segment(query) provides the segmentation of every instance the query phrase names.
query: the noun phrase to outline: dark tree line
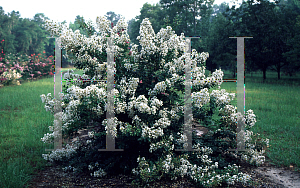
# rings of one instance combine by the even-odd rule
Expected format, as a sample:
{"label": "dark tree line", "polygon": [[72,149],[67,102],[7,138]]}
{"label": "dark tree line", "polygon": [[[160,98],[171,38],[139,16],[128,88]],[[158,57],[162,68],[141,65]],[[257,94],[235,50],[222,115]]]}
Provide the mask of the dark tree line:
{"label": "dark tree line", "polygon": [[5,13],[2,7],[0,7],[0,39],[3,40],[4,38],[3,50],[5,54],[14,53],[14,54],[19,53],[34,54],[34,53],[38,54],[44,50],[47,44],[47,40],[45,37],[45,30],[41,26],[44,19],[48,19],[42,14],[36,14],[32,20],[25,18],[21,18],[19,12],[12,11],[11,13],[5,14]]}
{"label": "dark tree line", "polygon": [[200,52],[202,51],[209,52],[210,56],[206,63],[208,69],[212,71],[220,66],[224,69],[231,70],[235,77],[236,67],[236,39],[228,38],[232,36],[252,36],[254,39],[245,39],[246,67],[246,71],[254,71],[259,70],[263,71],[263,78],[266,79],[266,70],[272,70],[277,71],[279,80],[282,72],[288,73],[291,76],[300,70],[299,56],[300,52],[299,42],[300,36],[300,3],[296,0],[279,0],[274,3],[267,0],[252,0],[244,1],[239,8],[234,7],[230,8],[228,4],[224,3],[220,5],[213,5],[213,2],[205,0],[189,0],[185,1],[175,0],[161,0],[157,5],[144,4],[138,16],[136,18],[129,21],[129,34],[133,43],[138,44],[136,38],[139,34],[139,26],[142,20],[148,16],[156,33],[162,28],[170,25],[178,36],[183,32],[187,36],[201,36],[201,40],[193,39],[192,46]]}

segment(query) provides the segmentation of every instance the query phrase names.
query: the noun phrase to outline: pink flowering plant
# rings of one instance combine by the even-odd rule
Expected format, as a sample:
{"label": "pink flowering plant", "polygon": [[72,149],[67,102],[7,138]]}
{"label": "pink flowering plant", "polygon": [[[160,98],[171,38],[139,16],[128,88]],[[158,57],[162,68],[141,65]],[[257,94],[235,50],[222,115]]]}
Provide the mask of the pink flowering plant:
{"label": "pink flowering plant", "polygon": [[54,71],[53,58],[53,56],[46,58],[40,54],[39,53],[36,57],[35,54],[31,54],[31,56],[29,56],[25,54],[21,54],[17,53],[18,54],[8,54],[1,60],[3,60],[0,64],[0,77],[1,85],[20,85],[19,79],[23,80],[37,78],[41,78],[49,75],[52,76]]}
{"label": "pink flowering plant", "polygon": [[[246,162],[255,165],[263,164],[265,148],[268,144],[268,139],[258,139],[258,135],[254,136],[251,130],[256,121],[252,110],[248,110],[244,120],[246,127],[245,143],[247,151],[238,153],[228,150],[236,148],[236,120],[241,114],[236,112],[236,107],[229,104],[235,96],[223,90],[208,90],[222,84],[223,72],[217,69],[209,78],[205,74],[205,62],[208,57],[208,53],[198,53],[193,49],[191,54],[192,96],[192,114],[194,122],[200,123],[209,130],[206,134],[198,135],[193,131],[192,147],[198,151],[178,151],[174,149],[182,149],[186,143],[187,137],[184,132],[184,105],[183,94],[185,86],[185,64],[186,56],[184,52],[186,44],[184,34],[177,36],[171,27],[162,28],[156,35],[148,18],[142,21],[138,38],[142,50],[138,50],[138,45],[132,45],[129,52],[130,41],[127,31],[127,25],[122,18],[115,27],[110,27],[110,22],[104,17],[97,17],[96,21],[98,30],[94,30],[91,23],[86,24],[90,37],[82,36],[78,30],[74,32],[66,26],[56,22],[46,21],[45,27],[51,34],[61,38],[62,46],[68,53],[75,55],[73,60],[75,68],[84,70],[84,74],[80,75],[69,72],[63,76],[67,82],[66,87],[61,95],[62,112],[54,114],[54,106],[58,102],[49,94],[40,95],[46,109],[62,120],[62,135],[65,140],[63,148],[55,150],[47,154],[43,154],[44,159],[57,163],[65,165],[64,171],[72,170],[76,173],[87,173],[95,177],[102,177],[115,174],[132,174],[137,177],[133,184],[145,185],[151,182],[162,179],[169,179],[173,180],[185,177],[189,178],[199,186],[206,187],[215,187],[240,182],[246,185],[250,180],[250,175],[239,172],[237,163]],[[112,37],[114,42],[115,55],[114,121],[116,126],[110,127],[111,133],[115,138],[115,148],[125,151],[97,151],[106,148],[106,139],[108,124],[106,117],[107,93],[107,85],[103,82],[97,82],[92,80],[107,80],[107,54],[108,48],[107,37]],[[45,134],[41,140],[46,143],[52,143],[57,133],[53,128],[58,126],[55,120],[53,126],[49,126],[50,133]],[[81,131],[86,131],[85,135],[79,135]]]}
{"label": "pink flowering plant", "polygon": [[53,76],[55,69],[54,71],[53,57],[52,55],[46,58],[45,55],[42,55],[46,52],[43,52],[43,54],[40,53],[36,55],[35,54],[31,54],[31,56],[29,56],[29,62],[24,66],[24,70],[22,74],[25,80],[26,79],[41,78],[49,75]]}

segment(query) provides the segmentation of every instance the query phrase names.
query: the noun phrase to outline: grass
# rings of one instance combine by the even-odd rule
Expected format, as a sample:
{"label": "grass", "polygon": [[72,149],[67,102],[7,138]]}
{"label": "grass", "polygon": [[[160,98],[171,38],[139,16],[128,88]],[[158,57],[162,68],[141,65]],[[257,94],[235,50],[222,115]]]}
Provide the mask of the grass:
{"label": "grass", "polygon": [[[53,95],[53,77],[33,81],[25,82],[20,86],[7,86],[0,89],[0,171],[0,179],[1,187],[24,187],[31,177],[38,170],[46,166],[47,162],[42,158],[42,154],[45,153],[45,149],[51,149],[54,145],[45,144],[39,140],[48,132],[48,126],[52,125],[54,118],[52,114],[45,111],[43,102],[41,102],[40,95],[50,93]],[[296,83],[295,78],[299,79],[299,75],[292,79],[283,76],[281,81],[277,81],[277,73],[267,72],[267,79],[264,84],[262,81],[262,74],[258,72],[252,75],[246,74],[246,111],[251,108],[257,117],[257,122],[252,132],[259,132],[263,138],[270,138],[270,147],[267,156],[271,163],[280,166],[294,166],[299,172],[300,163],[299,159],[300,153],[300,124],[300,113],[299,111],[300,99],[299,95],[300,91],[299,85],[295,85]],[[224,82],[220,87],[230,92],[236,92],[236,83],[232,82]],[[230,73],[225,72],[225,78],[230,78]],[[63,72],[68,69],[62,69]]]}
{"label": "grass", "polygon": [[[270,163],[277,166],[294,167],[295,171],[299,171],[300,163],[299,159],[300,153],[300,114],[299,110],[300,102],[300,95],[299,97],[300,89],[300,74],[293,77],[286,76],[282,76],[281,80],[277,80],[277,72],[267,72],[267,79],[263,81],[261,72],[257,72],[257,73],[245,75],[245,110],[253,109],[257,121],[252,132],[261,134],[262,138],[270,138],[270,147],[268,152],[267,150],[267,156]],[[236,84],[233,82],[224,82],[220,88],[228,90],[226,89],[232,90],[232,88],[236,88]],[[230,74],[225,72],[225,78],[230,78]]]}
{"label": "grass", "polygon": [[49,78],[47,79],[42,79],[37,81],[24,83],[20,86],[8,86],[0,89],[0,138],[0,156],[1,160],[0,164],[0,182],[2,187],[22,187],[26,181],[30,179],[30,174],[34,172],[35,169],[39,169],[45,165],[45,161],[41,157],[42,154],[47,146],[41,143],[40,139],[54,120],[53,115],[50,114],[43,109],[43,105],[39,96],[43,93],[53,93],[53,83],[50,81],[54,79]]}

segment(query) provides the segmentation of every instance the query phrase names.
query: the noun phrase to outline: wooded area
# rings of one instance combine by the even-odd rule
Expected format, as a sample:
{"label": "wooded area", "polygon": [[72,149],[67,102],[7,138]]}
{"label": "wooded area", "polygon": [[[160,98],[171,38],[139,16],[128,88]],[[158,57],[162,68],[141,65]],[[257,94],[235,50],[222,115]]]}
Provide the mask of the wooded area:
{"label": "wooded area", "polygon": [[[280,0],[273,3],[267,0],[252,0],[244,1],[239,8],[229,8],[229,4],[213,5],[214,1],[204,0],[161,0],[155,5],[145,3],[141,9],[140,14],[128,22],[128,33],[132,43],[139,44],[136,38],[139,34],[139,28],[141,23],[144,18],[149,18],[156,34],[160,28],[165,28],[170,25],[177,35],[184,33],[185,37],[200,36],[201,38],[192,40],[192,47],[199,52],[209,52],[209,57],[206,63],[207,69],[212,71],[220,67],[232,71],[234,78],[236,67],[236,39],[228,38],[234,36],[250,36],[254,39],[245,39],[245,50],[246,70],[247,72],[259,70],[263,72],[263,78],[266,79],[266,70],[272,70],[277,71],[279,80],[281,72],[292,76],[300,70],[300,47],[299,43],[300,35],[300,4],[298,0]],[[12,53],[27,54],[37,54],[45,51],[47,56],[53,55],[54,43],[54,39],[45,38],[50,36],[42,26],[45,20],[51,20],[42,13],[36,14],[33,19],[21,18],[19,12],[12,11],[6,15],[3,8],[0,6],[0,29],[1,49],[3,49],[2,57],[6,54]],[[91,28],[88,32],[86,29],[83,16],[76,16],[74,23],[69,23],[69,27],[74,31],[78,29],[85,35],[88,36],[95,32],[95,28]],[[122,16],[118,14],[110,11],[106,13],[107,18],[115,25]]]}

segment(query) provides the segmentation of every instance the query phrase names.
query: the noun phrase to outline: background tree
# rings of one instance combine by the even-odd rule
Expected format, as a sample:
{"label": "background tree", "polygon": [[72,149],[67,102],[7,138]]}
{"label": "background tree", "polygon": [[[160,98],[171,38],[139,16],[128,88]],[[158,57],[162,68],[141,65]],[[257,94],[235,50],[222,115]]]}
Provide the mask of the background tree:
{"label": "background tree", "polygon": [[231,70],[233,73],[233,77],[235,77],[236,69],[236,41],[228,37],[230,36],[234,36],[235,35],[234,24],[232,20],[226,20],[226,19],[222,14],[218,13],[215,17],[212,22],[212,28],[207,41],[209,42],[208,47],[208,51],[210,55],[210,57],[207,62],[208,68],[211,71],[220,67],[223,69]]}
{"label": "background tree", "polygon": [[13,11],[6,15],[2,7],[0,7],[0,36],[2,41],[4,39],[3,51],[7,54],[11,53],[15,54],[18,53],[24,54],[25,52],[27,55],[35,53],[42,53],[47,45],[48,41],[46,37],[46,30],[41,27],[45,19],[50,19],[46,17],[42,13],[36,14],[33,19],[24,18],[26,19],[21,18],[19,12]]}
{"label": "background tree", "polygon": [[111,21],[111,24],[112,22],[114,27],[120,19],[121,17],[121,15],[119,14],[114,13],[116,12],[110,11],[106,13],[106,16],[109,21]]}
{"label": "background tree", "polygon": [[288,23],[286,20],[292,19],[284,16],[285,14],[278,8],[278,2],[272,3],[267,0],[258,0],[256,4],[253,0],[248,0],[250,1],[245,2],[238,8],[233,7],[224,14],[228,19],[232,20],[236,27],[238,36],[253,36],[253,38],[245,43],[245,47],[247,48],[246,58],[250,66],[254,67],[258,67],[263,73],[263,79],[266,80],[266,71],[271,67],[278,72],[278,79],[280,79],[280,71],[282,67],[288,65],[282,55],[287,49],[286,42],[288,35],[285,33],[289,30],[287,28]]}
{"label": "background tree", "polygon": [[[1,32],[0,37],[5,40],[3,47],[4,54],[13,53],[15,53],[16,50],[14,44],[15,37],[13,32],[12,31],[14,27],[17,23],[18,19],[20,16],[19,12],[17,12],[13,11],[7,15],[5,13],[2,7],[1,8],[1,22],[0,26],[1,28]],[[11,17],[12,15],[12,19]]]}
{"label": "background tree", "polygon": [[[236,61],[235,57],[237,52],[234,52],[236,44],[233,40],[228,38],[229,36],[233,36],[234,30],[235,32],[233,22],[229,20],[221,14],[227,6],[229,8],[228,4],[223,3],[220,5],[214,5],[212,14],[210,15],[209,30],[205,39],[202,45],[203,46],[202,48],[208,52],[210,57],[207,61],[206,65],[208,70],[212,71],[220,67],[223,69],[232,69],[236,68]],[[233,74],[235,74],[235,70],[233,70]]]}
{"label": "background tree", "polygon": [[[280,1],[279,5],[281,9],[284,9],[285,17],[285,18],[281,18],[286,20],[287,22],[286,27],[288,27],[289,31],[288,33],[287,31],[288,38],[286,42],[288,49],[287,51],[283,53],[283,55],[287,62],[288,66],[283,67],[283,71],[290,76],[293,76],[296,72],[300,71],[300,63],[299,59],[300,55],[300,47],[299,43],[300,37],[300,5],[299,1],[293,0],[289,0],[285,1]],[[285,19],[286,18],[291,18],[293,19]]]}

